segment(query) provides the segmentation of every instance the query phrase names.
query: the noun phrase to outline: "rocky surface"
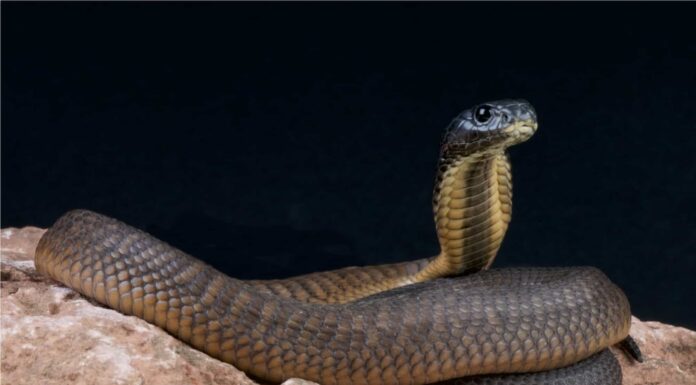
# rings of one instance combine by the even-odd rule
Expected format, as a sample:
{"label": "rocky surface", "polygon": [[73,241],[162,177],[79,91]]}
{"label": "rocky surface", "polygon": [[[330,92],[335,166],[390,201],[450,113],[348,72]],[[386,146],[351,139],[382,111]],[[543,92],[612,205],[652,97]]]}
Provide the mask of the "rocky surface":
{"label": "rocky surface", "polygon": [[125,316],[90,302],[71,290],[45,279],[34,270],[33,258],[34,248],[44,230],[35,228],[5,229],[1,232],[2,250],[2,285],[0,294],[2,330],[2,384],[223,384],[256,384],[235,368],[188,347],[154,326],[130,316]]}
{"label": "rocky surface", "polygon": [[[75,292],[45,278],[34,271],[33,257],[34,247],[45,230],[29,227],[21,229],[5,229],[1,231],[0,308],[2,331],[0,338],[1,351],[0,384],[230,384],[250,385],[256,383],[232,366],[221,362],[191,348],[172,337],[160,329],[134,317],[125,316],[86,300]],[[634,317],[631,333],[642,349],[646,361],[640,364],[628,360],[623,354],[616,352],[622,364],[625,385],[696,385],[696,332],[657,322],[643,322]],[[307,383],[302,381],[288,381],[286,385]]]}
{"label": "rocky surface", "polygon": [[696,385],[696,331],[657,322],[643,322],[633,316],[630,334],[640,346],[644,359],[642,363],[633,362],[615,348],[614,352],[621,364],[624,378],[623,385]]}

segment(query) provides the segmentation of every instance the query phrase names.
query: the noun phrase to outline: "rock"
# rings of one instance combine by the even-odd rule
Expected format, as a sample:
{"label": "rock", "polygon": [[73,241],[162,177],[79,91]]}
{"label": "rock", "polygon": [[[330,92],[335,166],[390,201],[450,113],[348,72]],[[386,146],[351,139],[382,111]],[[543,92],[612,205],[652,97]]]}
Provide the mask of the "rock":
{"label": "rock", "polygon": [[159,328],[130,316],[126,316],[88,301],[75,292],[43,277],[34,270],[33,257],[35,246],[44,230],[33,228],[2,230],[2,262],[1,266],[2,278],[0,297],[2,301],[2,384],[206,384],[251,385],[256,384],[239,370],[197,351],[178,341]]}
{"label": "rock", "polygon": [[[8,228],[1,231],[0,293],[2,330],[1,343],[2,362],[1,366],[2,384],[209,384],[250,385],[257,384],[231,365],[219,361],[191,348],[160,329],[132,316],[126,316],[88,301],[75,292],[43,277],[34,270],[33,255],[36,243],[45,230],[28,227],[21,229]],[[623,354],[615,350],[623,368],[625,385],[696,385],[696,332],[656,322],[643,322],[634,317],[631,332],[643,351],[645,362],[639,364],[628,360]],[[307,385],[311,383],[293,378],[285,383]]]}
{"label": "rock", "polygon": [[696,332],[683,328],[657,322],[644,322],[633,316],[630,334],[640,346],[644,359],[643,363],[633,362],[615,348],[614,352],[621,364],[624,380],[622,385],[696,385]]}

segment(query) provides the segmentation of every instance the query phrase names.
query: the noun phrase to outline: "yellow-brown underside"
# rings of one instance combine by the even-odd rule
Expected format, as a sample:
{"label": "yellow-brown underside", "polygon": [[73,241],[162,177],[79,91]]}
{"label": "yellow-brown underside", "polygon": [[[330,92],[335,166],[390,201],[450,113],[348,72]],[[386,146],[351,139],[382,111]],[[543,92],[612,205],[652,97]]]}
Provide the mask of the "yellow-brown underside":
{"label": "yellow-brown underside", "polygon": [[436,257],[401,263],[362,267],[352,267],[326,272],[320,272],[279,280],[248,281],[261,290],[285,297],[313,303],[343,303],[398,287],[443,277],[473,272],[488,268],[492,263],[500,247],[511,218],[512,206],[512,185],[510,164],[505,152],[480,156],[461,157],[448,163],[438,178],[433,201],[433,208],[438,238],[441,251]]}
{"label": "yellow-brown underside", "polygon": [[442,174],[434,199],[434,215],[441,251],[436,259],[415,276],[415,281],[420,282],[443,276],[449,276],[486,269],[491,265],[500,247],[511,218],[512,202],[512,186],[510,165],[506,155],[502,153],[477,157],[463,157],[453,162]]}

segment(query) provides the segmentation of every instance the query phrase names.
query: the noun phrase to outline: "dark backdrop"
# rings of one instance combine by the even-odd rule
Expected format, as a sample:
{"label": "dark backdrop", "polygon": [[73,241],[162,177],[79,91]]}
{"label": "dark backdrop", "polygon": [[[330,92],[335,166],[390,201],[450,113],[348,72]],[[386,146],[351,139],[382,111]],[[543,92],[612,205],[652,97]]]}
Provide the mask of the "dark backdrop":
{"label": "dark backdrop", "polygon": [[432,255],[438,250],[429,205],[440,135],[453,116],[480,101],[526,97],[537,107],[541,126],[533,140],[512,149],[515,189],[514,219],[495,265],[596,265],[626,290],[637,316],[696,328],[694,301],[696,257],[695,165],[696,41],[693,4],[217,4],[72,4],[2,3],[2,226],[48,225],[69,208],[90,208],[144,229],[238,277],[279,277],[354,264],[386,263]]}

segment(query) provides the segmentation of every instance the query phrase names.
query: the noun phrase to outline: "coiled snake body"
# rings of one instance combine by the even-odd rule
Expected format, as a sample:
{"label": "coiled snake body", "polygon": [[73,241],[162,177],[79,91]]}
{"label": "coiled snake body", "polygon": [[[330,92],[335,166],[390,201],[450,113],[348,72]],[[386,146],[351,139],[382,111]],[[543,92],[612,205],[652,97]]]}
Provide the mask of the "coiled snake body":
{"label": "coiled snake body", "polygon": [[457,275],[487,268],[493,262],[510,220],[512,199],[509,164],[504,149],[531,137],[537,127],[536,116],[528,102],[507,100],[486,104],[460,114],[449,126],[444,136],[434,196],[434,211],[441,251],[437,257],[389,265],[356,267],[274,281],[241,281],[224,275],[208,265],[163,242],[121,222],[83,209],[64,214],[43,236],[36,249],[37,270],[122,313],[135,315],[159,326],[198,349],[238,367],[255,377],[276,383],[295,376],[328,385],[424,384],[470,376],[461,380],[465,384],[618,384],[621,377],[616,361],[606,348],[627,338],[630,322],[630,308],[624,293],[596,268],[571,268],[494,269],[463,276]]}

